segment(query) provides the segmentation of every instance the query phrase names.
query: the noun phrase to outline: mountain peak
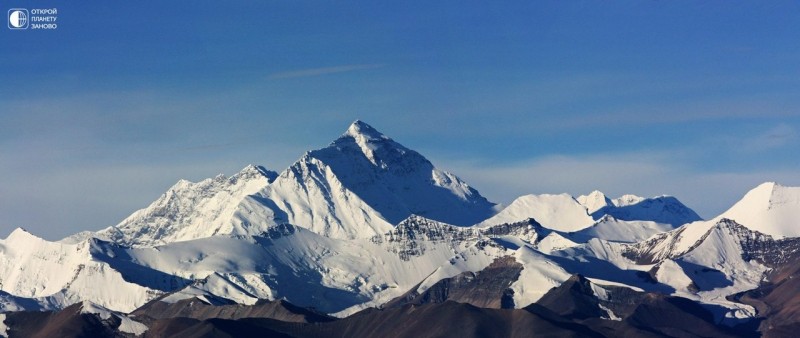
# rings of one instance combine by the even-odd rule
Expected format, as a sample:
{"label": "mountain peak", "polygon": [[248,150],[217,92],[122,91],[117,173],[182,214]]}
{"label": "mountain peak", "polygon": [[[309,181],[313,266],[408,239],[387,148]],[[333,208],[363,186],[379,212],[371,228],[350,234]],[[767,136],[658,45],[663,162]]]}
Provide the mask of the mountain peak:
{"label": "mountain peak", "polygon": [[729,209],[718,217],[731,219],[751,229],[780,238],[785,237],[795,237],[800,236],[800,229],[795,226],[796,220],[800,214],[800,187],[788,187],[772,182],[766,182],[747,192],[742,199]]}
{"label": "mountain peak", "polygon": [[759,185],[746,193],[744,197],[736,204],[744,203],[751,207],[770,208],[777,204],[800,204],[800,187],[786,187],[774,182],[766,182]]}
{"label": "mountain peak", "polygon": [[[186,180],[180,180],[158,199],[145,208],[138,210],[118,224],[99,231],[98,236],[126,245],[141,246],[152,246],[177,241],[182,241],[222,234],[244,233],[249,230],[244,228],[237,207],[251,195],[258,192],[276,179],[277,173],[256,165],[249,165],[229,178],[221,175],[194,183]],[[82,237],[77,237],[67,241],[73,241]],[[259,227],[253,231],[260,231]]]}
{"label": "mountain peak", "polygon": [[31,239],[40,240],[40,238],[32,234],[25,229],[20,227],[18,227],[12,231],[6,239],[6,241],[12,241],[17,242],[24,239]]}
{"label": "mountain peak", "polygon": [[[598,190],[594,190],[587,196],[592,197],[606,197],[606,195],[602,192]],[[574,275],[579,278],[583,278],[583,276],[579,275]]]}
{"label": "mountain peak", "polygon": [[782,186],[775,182],[766,182],[757,186],[749,191],[745,196],[743,200],[747,199],[760,204],[767,203],[768,207],[778,195],[782,195],[782,193],[787,187]]}
{"label": "mountain peak", "polygon": [[264,177],[270,183],[275,180],[279,173],[267,169],[264,167],[259,165],[249,164],[238,173],[231,177],[231,181],[235,183],[237,180],[244,179],[248,179]]}
{"label": "mountain peak", "polygon": [[377,130],[368,124],[360,120],[356,120],[350,125],[345,133],[331,144],[332,147],[343,149],[351,148],[356,148],[374,165],[386,168],[385,167],[389,164],[385,162],[391,162],[398,160],[398,156],[403,157],[407,155],[414,157],[418,157],[423,161],[427,161],[419,155],[403,146]]}
{"label": "mountain peak", "polygon": [[782,187],[784,187],[776,182],[769,181],[771,182],[765,182],[757,186],[754,190],[757,189],[768,189],[773,190],[773,189]]}
{"label": "mountain peak", "polygon": [[480,227],[487,227],[504,223],[511,223],[523,220],[528,218],[532,218],[539,222],[543,227],[553,230],[568,232],[577,231],[589,227],[594,223],[594,219],[588,214],[585,206],[581,204],[569,194],[562,194],[554,195],[550,194],[532,195],[521,196],[516,199],[508,206],[494,216],[480,223]]}
{"label": "mountain peak", "polygon": [[592,214],[606,207],[613,205],[611,200],[603,193],[597,190],[595,190],[587,195],[579,196],[576,200],[581,204],[586,207],[589,214]]}
{"label": "mountain peak", "polygon": [[701,220],[701,217],[681,202],[675,197],[665,195],[649,198],[645,198],[633,195],[624,195],[617,199],[613,200],[613,205],[610,205],[606,208],[596,211],[593,215],[596,219],[600,218],[603,214],[609,214],[618,220],[629,221],[651,221],[665,224],[669,224],[675,227],[695,221]]}
{"label": "mountain peak", "polygon": [[343,136],[350,136],[356,138],[357,140],[361,138],[368,140],[376,140],[389,139],[389,138],[368,124],[360,120],[355,120],[349,127]]}
{"label": "mountain peak", "polygon": [[246,224],[264,224],[263,218],[251,218],[247,215],[265,216],[270,222],[289,223],[329,237],[342,238],[369,238],[375,235],[383,235],[395,225],[414,214],[437,221],[458,226],[469,226],[494,214],[494,205],[456,176],[438,169],[422,155],[398,143],[363,121],[357,120],[348,127],[346,132],[326,147],[308,152],[259,193],[248,205],[249,210],[261,210],[257,212],[238,213]]}
{"label": "mountain peak", "polygon": [[646,198],[635,195],[629,194],[627,194],[613,200],[613,204],[618,207],[622,207],[631,205],[636,204],[645,200],[645,199]]}

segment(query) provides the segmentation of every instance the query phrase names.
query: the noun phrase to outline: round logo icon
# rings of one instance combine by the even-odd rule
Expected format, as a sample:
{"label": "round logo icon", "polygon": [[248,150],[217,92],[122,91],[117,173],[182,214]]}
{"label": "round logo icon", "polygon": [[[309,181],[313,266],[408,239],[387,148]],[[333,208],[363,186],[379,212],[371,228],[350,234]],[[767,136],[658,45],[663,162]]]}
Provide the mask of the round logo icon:
{"label": "round logo icon", "polygon": [[18,10],[12,10],[9,14],[9,25],[13,28],[23,28],[27,27],[28,21],[28,15],[26,11]]}

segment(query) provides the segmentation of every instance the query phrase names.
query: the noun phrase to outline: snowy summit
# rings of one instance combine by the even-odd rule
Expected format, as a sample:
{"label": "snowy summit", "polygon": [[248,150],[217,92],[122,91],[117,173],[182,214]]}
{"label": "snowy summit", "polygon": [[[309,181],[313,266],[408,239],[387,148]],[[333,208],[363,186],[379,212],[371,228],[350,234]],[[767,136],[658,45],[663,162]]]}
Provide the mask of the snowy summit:
{"label": "snowy summit", "polygon": [[370,307],[387,307],[453,301],[482,306],[523,309],[541,300],[543,305],[572,304],[557,297],[576,297],[576,293],[555,290],[564,282],[584,291],[589,309],[600,320],[623,321],[630,306],[662,297],[679,297],[706,311],[715,324],[740,325],[758,314],[753,306],[737,302],[734,296],[759,287],[769,274],[791,263],[800,243],[800,189],[767,182],[755,188],[724,213],[706,222],[673,196],[641,197],[627,194],[613,200],[598,190],[578,198],[565,194],[524,195],[501,210],[460,178],[440,169],[416,151],[407,148],[362,121],[354,121],[341,136],[323,148],[308,152],[280,173],[252,164],[230,177],[220,175],[197,182],[180,181],[147,207],[137,211],[116,225],[97,232],[83,232],[53,243],[18,228],[0,243],[0,307],[1,311],[79,309],[80,316],[94,315],[105,329],[134,335],[154,330],[131,311],[194,311],[185,307],[195,303],[198,313],[223,313],[203,307],[234,306],[245,311],[269,308],[272,313],[289,305],[312,308],[342,318]]}

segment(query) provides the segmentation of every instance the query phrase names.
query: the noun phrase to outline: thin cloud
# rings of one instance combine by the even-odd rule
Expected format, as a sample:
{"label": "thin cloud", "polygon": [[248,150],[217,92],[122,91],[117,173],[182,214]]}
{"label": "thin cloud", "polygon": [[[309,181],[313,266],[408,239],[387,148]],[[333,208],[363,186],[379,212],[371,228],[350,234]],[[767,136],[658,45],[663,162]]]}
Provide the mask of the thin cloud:
{"label": "thin cloud", "polygon": [[750,152],[754,152],[779,148],[789,144],[798,139],[798,133],[795,128],[787,124],[781,124],[772,128],[761,134],[746,140],[745,141],[743,149]]}
{"label": "thin cloud", "polygon": [[354,65],[345,65],[329,67],[305,69],[275,73],[269,76],[270,79],[282,79],[295,78],[312,77],[340,73],[381,68],[385,66],[384,64],[358,64]]}
{"label": "thin cloud", "polygon": [[738,100],[718,100],[686,102],[672,104],[629,107],[618,110],[588,114],[582,114],[577,116],[553,118],[547,127],[570,129],[604,126],[626,126],[672,124],[686,123],[698,121],[733,120],[755,120],[799,117],[800,113],[793,110],[787,110],[784,103],[774,102],[761,98],[750,98]]}

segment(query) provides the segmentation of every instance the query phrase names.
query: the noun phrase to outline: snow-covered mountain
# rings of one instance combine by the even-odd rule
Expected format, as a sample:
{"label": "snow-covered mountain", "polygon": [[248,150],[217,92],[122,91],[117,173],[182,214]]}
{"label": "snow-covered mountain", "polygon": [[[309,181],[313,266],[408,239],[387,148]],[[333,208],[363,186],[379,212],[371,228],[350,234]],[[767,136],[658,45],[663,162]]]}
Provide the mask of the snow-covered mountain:
{"label": "snow-covered mountain", "polygon": [[488,201],[475,190],[457,177],[434,167],[432,163],[418,153],[403,146],[361,121],[356,121],[337,139],[327,147],[309,152],[279,175],[258,166],[249,166],[230,178],[219,176],[196,183],[180,181],[150,206],[135,213],[119,224],[101,231],[95,236],[128,245],[150,246],[220,235],[259,234],[274,226],[286,223],[305,228],[329,238],[367,238],[383,234],[405,218],[413,214],[460,226],[472,225],[494,214],[495,204]]}
{"label": "snow-covered mountain", "polygon": [[587,213],[587,209],[571,196],[567,194],[554,195],[548,194],[541,195],[526,195],[518,198],[494,216],[478,224],[479,227],[485,227],[505,223],[512,223],[521,221],[530,218],[537,220],[541,225],[549,229],[565,232],[577,231],[592,225],[594,221],[591,216]]}
{"label": "snow-covered mountain", "polygon": [[[271,221],[291,223],[328,237],[337,238],[367,238],[385,233],[394,225],[413,214],[454,225],[469,226],[493,215],[495,205],[484,198],[474,189],[452,174],[435,168],[432,163],[418,153],[403,146],[361,121],[355,121],[344,134],[325,148],[309,152],[279,176],[276,180],[249,199],[245,209],[259,215],[254,210],[267,207],[273,216]],[[247,219],[250,225],[265,221],[256,217]]]}
{"label": "snow-covered mountain", "polygon": [[[616,199],[610,199],[601,192],[595,191],[587,195],[583,195],[576,198],[566,194],[553,195],[549,194],[537,195],[526,195],[518,198],[494,216],[481,222],[478,226],[483,227],[496,224],[517,222],[529,218],[535,219],[546,228],[562,232],[575,232],[583,230],[595,225],[607,223],[609,219],[604,216],[610,216],[617,223],[633,222],[621,226],[621,228],[630,228],[639,235],[625,236],[625,240],[632,240],[641,239],[641,233],[648,233],[648,230],[637,230],[636,228],[654,229],[662,231],[667,228],[672,228],[701,219],[698,215],[675,198],[670,196],[662,196],[650,198],[645,198],[632,195],[625,195]],[[657,224],[644,224],[640,222],[648,222]],[[623,232],[618,230],[611,231]]]}
{"label": "snow-covered mountain", "polygon": [[[526,309],[566,281],[590,298],[597,320],[615,320],[616,313],[600,306],[613,306],[600,285],[644,293],[630,299],[664,305],[674,299],[652,296],[660,293],[692,302],[714,315],[708,322],[738,324],[760,315],[755,306],[738,302],[736,296],[769,282],[769,274],[800,254],[800,189],[768,182],[755,188],[726,212],[706,222],[672,196],[647,198],[627,195],[612,200],[599,191],[575,198],[569,195],[523,195],[501,211],[458,177],[436,168],[420,154],[401,145],[358,120],[345,133],[325,148],[308,152],[280,174],[252,165],[229,177],[219,176],[196,183],[180,181],[152,204],[113,226],[95,233],[83,232],[57,242],[46,241],[19,228],[0,242],[0,311],[63,309],[80,302],[75,312],[94,314],[114,325],[124,323],[142,333],[147,323],[123,315],[139,308],[177,309],[192,303],[254,306],[263,300],[284,301],[342,318],[370,307],[392,307],[458,300],[477,305]],[[544,301],[555,308],[558,301],[551,297]]]}
{"label": "snow-covered mountain", "polygon": [[604,215],[591,226],[569,234],[568,237],[573,240],[580,242],[585,242],[595,238],[615,242],[635,243],[646,239],[654,235],[675,229],[669,224],[659,223],[652,221],[625,221],[619,220],[610,215]]}
{"label": "snow-covered mountain", "polygon": [[488,245],[479,232],[434,221],[413,215],[385,234],[368,239],[345,240],[326,237],[302,228],[286,224],[277,226],[258,236],[215,236],[151,247],[130,248],[92,238],[77,244],[47,242],[19,229],[0,242],[1,278],[4,310],[55,309],[86,300],[116,311],[129,312],[160,296],[171,293],[168,300],[175,301],[191,297],[206,296],[243,304],[253,304],[259,299],[286,299],[303,306],[313,306],[325,312],[348,314],[370,304],[378,305],[397,296],[444,265],[450,266],[452,262],[459,269],[481,270],[505,249],[497,245]]}
{"label": "snow-covered mountain", "polygon": [[165,274],[125,260],[121,257],[109,254],[106,248],[109,244],[93,238],[88,239],[76,244],[67,244],[47,241],[33,235],[22,229],[16,229],[5,239],[0,241],[0,289],[5,293],[0,296],[0,311],[28,309],[52,309],[61,308],[77,302],[87,301],[119,311],[132,311],[165,290],[173,289],[186,282],[179,277]]}
{"label": "snow-covered mountain", "polygon": [[607,214],[618,220],[629,221],[650,221],[663,224],[668,224],[675,227],[702,219],[697,214],[674,197],[670,196],[661,196],[646,198],[633,195],[624,195],[613,200],[608,198],[601,192],[595,191],[587,195],[580,196],[575,199],[587,208],[587,212],[597,221]]}
{"label": "snow-covered mountain", "polygon": [[637,249],[652,261],[678,256],[687,252],[694,247],[718,224],[726,220],[731,220],[753,232],[768,235],[777,239],[785,237],[799,237],[800,235],[789,235],[797,232],[800,216],[800,188],[794,187],[784,187],[774,183],[764,183],[746,193],[744,197],[732,207],[718,216],[708,221],[699,221],[686,224],[674,230],[655,235],[647,240],[637,244]]}
{"label": "snow-covered mountain", "polygon": [[117,225],[100,231],[95,236],[99,238],[108,239],[124,245],[151,246],[180,241],[213,236],[219,234],[245,234],[250,232],[243,225],[239,205],[249,196],[259,191],[275,180],[278,174],[260,166],[250,165],[229,178],[221,175],[195,183],[184,180],[178,182],[148,207],[137,211]]}
{"label": "snow-covered mountain", "polygon": [[731,219],[755,231],[777,237],[800,237],[800,218],[798,214],[800,207],[800,187],[785,187],[773,182],[769,182],[760,185],[750,191],[737,203],[718,217],[719,219],[724,218]]}

